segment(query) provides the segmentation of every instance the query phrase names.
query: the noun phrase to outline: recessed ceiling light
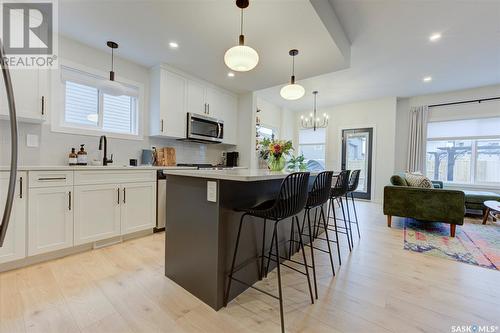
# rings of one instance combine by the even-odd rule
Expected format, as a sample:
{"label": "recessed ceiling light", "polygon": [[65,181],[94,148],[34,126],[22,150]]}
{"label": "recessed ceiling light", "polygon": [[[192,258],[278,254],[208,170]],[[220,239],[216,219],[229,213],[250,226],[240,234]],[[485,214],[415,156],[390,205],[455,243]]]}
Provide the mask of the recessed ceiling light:
{"label": "recessed ceiling light", "polygon": [[227,76],[229,77],[233,77],[236,75],[232,72],[228,72]]}
{"label": "recessed ceiling light", "polygon": [[442,35],[439,33],[435,33],[431,35],[430,35],[429,39],[431,42],[435,42],[441,39]]}
{"label": "recessed ceiling light", "polygon": [[425,82],[431,82],[432,81],[432,77],[431,76],[427,76],[422,79],[424,83]]}
{"label": "recessed ceiling light", "polygon": [[178,43],[177,42],[173,42],[173,41],[169,43],[170,48],[175,49],[179,47]]}

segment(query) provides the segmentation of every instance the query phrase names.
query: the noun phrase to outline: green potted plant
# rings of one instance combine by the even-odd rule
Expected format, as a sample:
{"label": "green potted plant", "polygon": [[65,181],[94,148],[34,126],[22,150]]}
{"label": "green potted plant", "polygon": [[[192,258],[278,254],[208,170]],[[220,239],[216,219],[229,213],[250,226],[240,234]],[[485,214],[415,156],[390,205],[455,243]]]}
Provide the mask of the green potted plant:
{"label": "green potted plant", "polygon": [[262,159],[266,160],[268,164],[268,168],[272,171],[281,171],[285,168],[286,162],[285,156],[288,156],[293,149],[291,141],[269,139],[267,138],[262,140],[259,144],[260,148],[259,151],[259,155]]}
{"label": "green potted plant", "polygon": [[295,170],[302,171],[306,171],[307,169],[307,163],[305,162],[305,158],[303,154],[302,154],[298,156],[292,156],[288,162],[288,169],[291,171],[297,171]]}

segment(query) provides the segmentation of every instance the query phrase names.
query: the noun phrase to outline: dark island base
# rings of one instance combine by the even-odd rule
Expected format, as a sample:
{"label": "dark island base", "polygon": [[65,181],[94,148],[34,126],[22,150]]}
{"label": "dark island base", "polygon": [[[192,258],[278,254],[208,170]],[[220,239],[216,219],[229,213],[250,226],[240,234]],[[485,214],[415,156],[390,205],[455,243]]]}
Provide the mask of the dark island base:
{"label": "dark island base", "polygon": [[[266,200],[274,198],[279,191],[282,179],[248,182],[243,182],[168,175],[167,180],[167,223],[165,261],[165,275],[217,311],[223,306],[224,293],[227,282],[227,275],[230,269],[241,213],[233,210],[237,208],[249,207]],[[240,267],[247,263],[251,263],[234,274],[237,278],[252,284],[259,280],[260,260],[253,260],[260,255],[264,220],[246,216],[242,232],[236,265]],[[279,222],[280,253],[287,253],[291,224],[291,219]],[[217,202],[207,202],[207,181],[215,181],[217,185]],[[233,299],[248,287],[234,281],[229,300]],[[266,255],[270,245],[274,222],[268,221],[266,228]],[[271,267],[275,268],[275,264],[271,262]],[[309,181],[312,185],[314,177]],[[301,222],[303,216],[299,216]]]}

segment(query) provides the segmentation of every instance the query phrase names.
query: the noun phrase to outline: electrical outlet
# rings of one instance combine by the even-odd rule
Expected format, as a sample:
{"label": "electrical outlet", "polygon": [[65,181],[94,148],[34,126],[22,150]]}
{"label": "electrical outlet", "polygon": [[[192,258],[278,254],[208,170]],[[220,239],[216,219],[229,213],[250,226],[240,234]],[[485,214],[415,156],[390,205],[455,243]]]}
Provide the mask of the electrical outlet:
{"label": "electrical outlet", "polygon": [[28,147],[32,147],[34,148],[39,146],[39,136],[37,135],[31,134],[27,134],[26,141],[27,148]]}

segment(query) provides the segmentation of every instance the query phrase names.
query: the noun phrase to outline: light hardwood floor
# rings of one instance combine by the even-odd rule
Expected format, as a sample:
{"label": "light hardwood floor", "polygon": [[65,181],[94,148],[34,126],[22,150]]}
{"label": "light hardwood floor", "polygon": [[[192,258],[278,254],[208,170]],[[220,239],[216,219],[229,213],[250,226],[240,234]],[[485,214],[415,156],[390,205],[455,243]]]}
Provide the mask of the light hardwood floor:
{"label": "light hardwood floor", "polygon": [[[0,274],[0,332],[255,332],[279,332],[279,309],[275,300],[249,289],[219,312],[214,311],[164,276],[164,234],[156,234],[116,245]],[[388,229],[380,205],[369,203],[358,203],[361,226],[361,238],[350,255],[343,243],[343,263],[334,279],[331,275],[328,257],[322,253],[318,255],[319,300],[314,305],[310,305],[304,276],[284,268],[285,322],[289,332],[451,332],[451,325],[500,325],[500,272],[410,252],[403,250],[403,231],[396,228]],[[277,279],[272,271],[269,278],[259,283],[260,287],[273,291]]]}

